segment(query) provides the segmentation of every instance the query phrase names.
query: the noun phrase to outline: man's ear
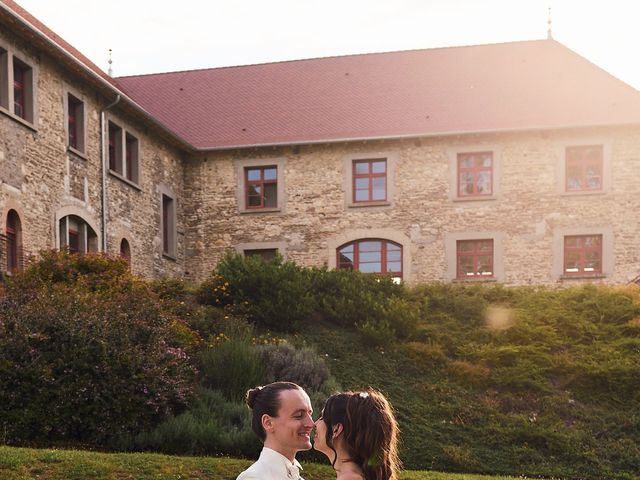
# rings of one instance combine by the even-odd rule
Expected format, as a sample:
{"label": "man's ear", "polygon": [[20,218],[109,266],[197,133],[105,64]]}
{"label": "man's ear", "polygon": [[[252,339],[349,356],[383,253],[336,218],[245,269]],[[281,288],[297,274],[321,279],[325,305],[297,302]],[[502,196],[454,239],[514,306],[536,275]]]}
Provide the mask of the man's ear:
{"label": "man's ear", "polygon": [[332,433],[332,438],[334,439],[338,437],[343,431],[343,426],[341,423],[337,423],[333,426]]}
{"label": "man's ear", "polygon": [[264,414],[261,418],[261,424],[266,433],[267,432],[272,433],[274,429],[274,425],[271,416]]}

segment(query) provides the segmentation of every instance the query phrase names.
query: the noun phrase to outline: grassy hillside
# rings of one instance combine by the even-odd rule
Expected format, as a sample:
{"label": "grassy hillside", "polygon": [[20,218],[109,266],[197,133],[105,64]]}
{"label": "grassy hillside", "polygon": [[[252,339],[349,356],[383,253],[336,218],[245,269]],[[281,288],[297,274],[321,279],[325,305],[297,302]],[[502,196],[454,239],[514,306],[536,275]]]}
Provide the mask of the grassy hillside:
{"label": "grassy hillside", "polygon": [[332,373],[344,387],[356,389],[371,385],[386,392],[395,406],[403,433],[404,447],[401,455],[408,468],[595,478],[634,478],[640,469],[640,328],[637,291],[589,287],[564,290],[516,289],[436,285],[419,288],[412,294],[426,305],[414,340],[371,347],[358,332],[319,323],[299,334],[298,341],[315,345],[320,354],[326,354]]}
{"label": "grassy hillside", "polygon": [[[52,480],[177,480],[232,480],[252,462],[228,458],[200,457],[180,457],[155,454],[111,454],[80,451],[0,447],[0,478],[7,480],[43,479]],[[406,471],[401,476],[401,480],[506,480],[512,477],[500,477],[473,475],[457,475],[428,472]],[[328,465],[304,464],[304,475],[307,480],[335,480],[335,473]]]}

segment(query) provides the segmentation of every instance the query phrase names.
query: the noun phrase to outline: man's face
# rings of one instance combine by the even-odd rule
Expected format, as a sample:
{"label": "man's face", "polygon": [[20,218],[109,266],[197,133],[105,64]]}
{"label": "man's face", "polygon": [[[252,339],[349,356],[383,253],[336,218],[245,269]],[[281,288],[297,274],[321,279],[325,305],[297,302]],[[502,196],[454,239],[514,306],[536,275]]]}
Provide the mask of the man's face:
{"label": "man's face", "polygon": [[292,459],[297,451],[307,450],[311,449],[310,435],[314,425],[312,418],[312,409],[309,397],[304,391],[297,389],[281,391],[279,395],[280,407],[277,417],[269,417],[271,427],[267,429],[267,438],[265,445]]}

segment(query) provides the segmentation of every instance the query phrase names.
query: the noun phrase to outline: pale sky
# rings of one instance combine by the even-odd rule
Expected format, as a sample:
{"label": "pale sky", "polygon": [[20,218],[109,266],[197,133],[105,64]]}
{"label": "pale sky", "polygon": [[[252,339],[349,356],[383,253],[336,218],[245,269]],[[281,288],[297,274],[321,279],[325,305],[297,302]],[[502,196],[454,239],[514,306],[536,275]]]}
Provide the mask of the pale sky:
{"label": "pale sky", "polygon": [[113,49],[113,69],[116,76],[196,69],[338,55],[527,40],[546,38],[548,9],[551,5],[553,38],[636,88],[640,90],[640,27],[640,1],[634,0],[287,0],[171,0],[16,0],[20,4],[107,72],[108,49]]}

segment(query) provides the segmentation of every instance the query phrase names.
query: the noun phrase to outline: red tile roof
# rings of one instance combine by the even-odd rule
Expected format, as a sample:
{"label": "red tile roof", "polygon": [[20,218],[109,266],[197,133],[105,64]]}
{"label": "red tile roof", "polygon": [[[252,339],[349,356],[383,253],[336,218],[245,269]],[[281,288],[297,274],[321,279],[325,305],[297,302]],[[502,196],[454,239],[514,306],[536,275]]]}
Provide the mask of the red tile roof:
{"label": "red tile roof", "polygon": [[197,148],[206,149],[259,145],[302,143],[385,137],[392,137],[615,124],[640,123],[640,93],[554,40],[520,42],[323,58],[255,65],[126,77],[117,79],[123,89],[149,112]]}

